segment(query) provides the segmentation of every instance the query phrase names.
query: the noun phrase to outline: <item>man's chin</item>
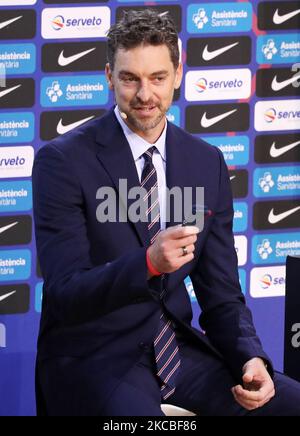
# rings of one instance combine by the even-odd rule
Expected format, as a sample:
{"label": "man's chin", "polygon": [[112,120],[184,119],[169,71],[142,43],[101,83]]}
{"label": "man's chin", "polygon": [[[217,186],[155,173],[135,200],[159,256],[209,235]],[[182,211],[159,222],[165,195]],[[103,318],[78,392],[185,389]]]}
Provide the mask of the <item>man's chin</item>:
{"label": "man's chin", "polygon": [[160,122],[164,119],[165,115],[166,114],[162,113],[159,116],[154,119],[138,119],[135,117],[129,117],[128,120],[133,126],[139,130],[144,131],[148,131],[158,126]]}

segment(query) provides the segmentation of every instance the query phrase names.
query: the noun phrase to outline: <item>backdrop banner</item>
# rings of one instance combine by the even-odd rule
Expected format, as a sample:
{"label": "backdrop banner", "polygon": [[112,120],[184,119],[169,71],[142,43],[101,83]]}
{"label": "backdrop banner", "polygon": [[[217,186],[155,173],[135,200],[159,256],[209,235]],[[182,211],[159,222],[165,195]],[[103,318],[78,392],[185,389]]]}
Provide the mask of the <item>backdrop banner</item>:
{"label": "backdrop banner", "polygon": [[[115,103],[105,80],[106,46],[105,37],[110,25],[120,19],[124,10],[150,8],[172,15],[179,33],[181,58],[184,66],[184,77],[180,90],[175,92],[173,103],[168,112],[168,120],[222,150],[229,169],[234,199],[234,230],[241,286],[253,315],[256,328],[266,350],[273,359],[276,368],[282,371],[283,363],[285,284],[286,256],[300,256],[300,33],[300,1],[230,1],[162,0],[147,2],[137,0],[0,0],[0,393],[0,415],[35,415],[34,382],[34,366],[41,305],[43,281],[38,264],[33,231],[31,170],[36,151],[51,140],[105,113]],[[196,301],[191,281],[187,277],[186,287],[192,302],[196,327],[200,309]]]}

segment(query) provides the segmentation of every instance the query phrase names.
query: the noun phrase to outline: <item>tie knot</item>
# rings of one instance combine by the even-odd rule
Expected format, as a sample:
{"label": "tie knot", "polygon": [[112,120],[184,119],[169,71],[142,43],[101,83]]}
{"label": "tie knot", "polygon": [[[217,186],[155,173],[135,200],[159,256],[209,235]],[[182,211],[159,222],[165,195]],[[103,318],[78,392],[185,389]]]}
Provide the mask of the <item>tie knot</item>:
{"label": "tie knot", "polygon": [[156,148],[157,147],[154,146],[150,147],[144,154],[143,152],[143,156],[146,162],[152,161],[154,150],[155,152]]}

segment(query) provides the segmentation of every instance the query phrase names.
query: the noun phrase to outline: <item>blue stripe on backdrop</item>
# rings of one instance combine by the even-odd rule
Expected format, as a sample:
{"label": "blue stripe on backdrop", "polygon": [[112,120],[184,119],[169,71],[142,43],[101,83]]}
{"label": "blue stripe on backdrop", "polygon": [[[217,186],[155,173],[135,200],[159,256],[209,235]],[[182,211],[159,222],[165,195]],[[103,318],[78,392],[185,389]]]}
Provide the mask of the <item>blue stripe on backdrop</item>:
{"label": "blue stripe on backdrop", "polygon": [[[300,61],[299,1],[234,1],[202,2],[183,0],[150,2],[163,12],[170,11],[179,28],[185,77],[180,92],[176,94],[168,115],[169,120],[220,148],[230,169],[235,205],[234,229],[239,260],[241,285],[253,314],[256,327],[266,349],[278,369],[282,369],[283,353],[285,258],[300,241],[300,233],[295,214],[299,214],[300,196],[299,148],[300,142],[299,65],[292,65]],[[3,110],[0,120],[0,209],[0,227],[9,226],[12,231],[17,230],[13,218],[16,214],[32,215],[30,178],[26,164],[30,161],[30,145],[36,150],[46,143],[41,138],[50,139],[96,116],[113,104],[113,96],[109,95],[103,78],[105,61],[102,49],[106,30],[123,8],[146,6],[144,1],[116,0],[104,1],[39,0],[0,0],[0,106]],[[25,245],[8,246],[0,241],[0,295],[12,298],[11,287],[26,284],[30,286],[30,301],[18,303],[25,308],[23,313],[0,301],[0,415],[34,415],[34,362],[41,303],[42,280],[37,263],[34,239]],[[196,327],[199,312],[191,284],[187,279],[187,289],[191,297]],[[35,86],[22,87],[18,79],[35,78]],[[16,101],[34,102],[32,107],[16,107]],[[275,249],[276,241],[285,242],[278,258]],[[280,214],[289,210],[291,214],[280,224]],[[227,132],[231,120],[237,131]],[[25,298],[26,293],[19,292],[18,299]],[[267,73],[256,73],[262,69],[269,69]],[[239,114],[250,119],[239,120]],[[266,82],[260,83],[261,77],[266,77]],[[15,100],[17,93],[24,98]]]}

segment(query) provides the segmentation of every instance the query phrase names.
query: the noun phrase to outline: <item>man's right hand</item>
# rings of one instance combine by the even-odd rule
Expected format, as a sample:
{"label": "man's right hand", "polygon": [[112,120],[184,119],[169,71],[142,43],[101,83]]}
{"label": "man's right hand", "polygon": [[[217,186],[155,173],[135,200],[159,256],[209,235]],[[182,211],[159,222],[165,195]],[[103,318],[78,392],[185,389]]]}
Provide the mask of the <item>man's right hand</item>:
{"label": "man's right hand", "polygon": [[[162,273],[171,273],[177,270],[194,258],[195,243],[197,239],[197,235],[199,231],[198,227],[192,226],[174,226],[160,232],[156,238],[154,243],[148,248],[148,255],[152,264],[156,270]],[[187,254],[184,255],[183,247],[185,247]],[[149,273],[148,278],[153,276]]]}

